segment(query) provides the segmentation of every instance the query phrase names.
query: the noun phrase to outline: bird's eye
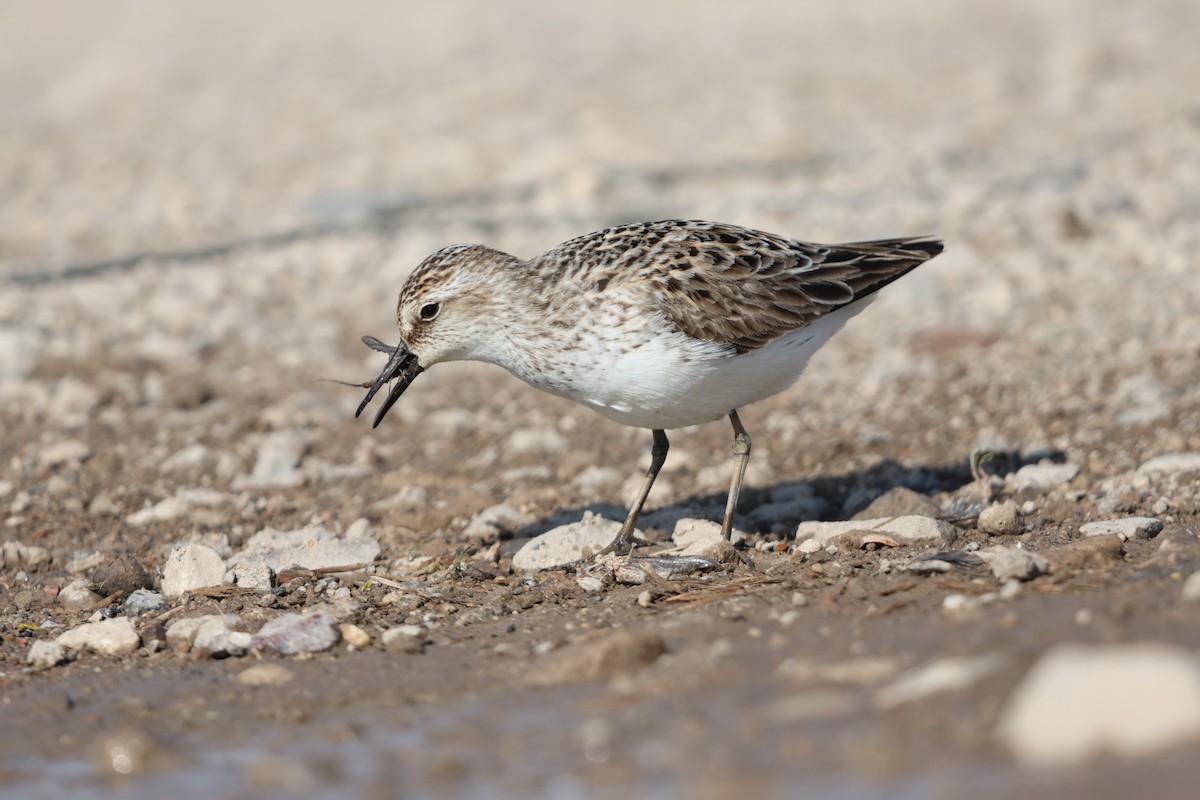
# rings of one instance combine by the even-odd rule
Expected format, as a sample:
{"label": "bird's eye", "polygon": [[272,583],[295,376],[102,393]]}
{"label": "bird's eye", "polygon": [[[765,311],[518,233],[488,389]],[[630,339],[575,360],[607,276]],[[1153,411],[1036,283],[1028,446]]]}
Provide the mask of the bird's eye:
{"label": "bird's eye", "polygon": [[421,307],[419,311],[419,316],[422,321],[432,321],[438,314],[440,310],[440,303],[430,303]]}

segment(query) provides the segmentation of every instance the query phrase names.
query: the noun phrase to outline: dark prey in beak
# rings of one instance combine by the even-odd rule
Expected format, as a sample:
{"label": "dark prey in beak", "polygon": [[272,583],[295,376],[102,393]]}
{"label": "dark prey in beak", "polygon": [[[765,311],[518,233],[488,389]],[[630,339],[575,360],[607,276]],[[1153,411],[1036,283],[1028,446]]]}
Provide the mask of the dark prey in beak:
{"label": "dark prey in beak", "polygon": [[363,336],[363,342],[374,350],[388,354],[390,358],[380,374],[371,386],[355,413],[356,418],[360,416],[368,404],[383,385],[393,380],[397,381],[391,388],[383,404],[375,416],[372,427],[377,427],[390,409],[413,381],[424,370],[419,364],[416,356],[402,342],[394,347],[390,346],[371,336]]}

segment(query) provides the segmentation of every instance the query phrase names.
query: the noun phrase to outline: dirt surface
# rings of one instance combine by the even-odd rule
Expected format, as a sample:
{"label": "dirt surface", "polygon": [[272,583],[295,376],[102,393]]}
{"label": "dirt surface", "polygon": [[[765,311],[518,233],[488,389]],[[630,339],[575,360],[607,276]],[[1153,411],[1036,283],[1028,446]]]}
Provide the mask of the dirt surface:
{"label": "dirt surface", "polygon": [[[487,5],[309,7],[5,6],[0,17],[0,401],[0,540],[0,795],[93,797],[98,787],[140,796],[465,796],[1192,797],[1200,775],[1195,729],[1134,752],[1110,742],[1076,760],[1047,757],[1002,733],[1034,666],[1069,642],[1119,654],[1150,643],[1195,662],[1200,643],[1200,490],[1200,108],[1184,75],[1200,75],[1196,3],[1020,2],[985,8],[931,1],[898,5],[754,3],[735,16],[722,4]],[[649,460],[649,432],[622,428],[484,365],[444,365],[421,376],[378,430],[352,416],[362,391],[321,380],[366,381],[383,365],[358,337],[393,338],[392,311],[404,274],[436,247],[478,240],[526,256],[608,223],[666,217],[718,218],[821,242],[931,233],[946,239],[947,253],[900,281],[821,352],[797,387],[740,413],[755,445],[737,522],[744,561],[629,586],[609,563],[522,574],[511,557],[531,537],[593,511],[620,520]],[[199,543],[236,562],[259,532],[313,526],[379,543],[371,563],[277,570],[271,588],[207,585],[134,618],[124,605],[135,587],[160,590],[175,546]],[[678,430],[642,525],[664,547],[680,518],[720,519],[730,465],[728,424]],[[340,642],[296,657],[261,651],[219,659],[169,642],[169,625],[187,617],[231,613],[249,634],[274,618],[314,609],[335,619]],[[30,664],[31,648],[92,621],[129,618],[138,640],[123,656],[76,652],[55,666]],[[855,534],[816,547],[800,523],[900,516],[942,519],[936,541]],[[997,578],[994,552],[1040,553],[1042,574]],[[1140,534],[1085,536],[1081,525],[1138,516],[1158,521]],[[1132,677],[1095,698],[1147,697],[1156,682]],[[989,534],[979,511],[1008,501],[1014,527]],[[919,692],[904,680],[930,664],[948,669]],[[80,578],[96,596],[68,609],[63,589]],[[1048,727],[1074,715],[1046,708]]]}

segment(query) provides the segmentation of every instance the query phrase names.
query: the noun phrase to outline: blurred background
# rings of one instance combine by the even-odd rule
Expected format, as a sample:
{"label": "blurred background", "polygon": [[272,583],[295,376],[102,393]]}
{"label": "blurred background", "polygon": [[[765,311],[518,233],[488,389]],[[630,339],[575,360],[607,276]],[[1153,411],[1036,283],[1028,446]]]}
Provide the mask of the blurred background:
{"label": "blurred background", "polygon": [[[1133,334],[1200,342],[1194,314],[1149,314],[1138,302],[1181,312],[1191,300],[1188,254],[1196,251],[1199,109],[1188,76],[1200,74],[1200,54],[1183,40],[1200,15],[1187,0],[960,3],[932,0],[902,7],[889,2],[599,3],[578,6],[520,0],[512,3],[208,3],[189,9],[150,3],[3,4],[0,14],[0,376],[21,377],[43,358],[85,358],[98,339],[80,332],[96,324],[144,357],[158,350],[213,359],[234,331],[241,347],[267,341],[277,364],[333,369],[362,332],[385,333],[401,279],[426,253],[451,242],[482,241],[527,257],[581,232],[628,220],[694,216],[739,223],[822,242],[933,232],[949,242],[947,254],[892,292],[898,309],[919,295],[933,299],[889,322],[997,329],[1051,324],[1086,291],[1090,311],[1116,318],[1096,352],[1112,351]],[[81,278],[113,274],[151,261],[157,265],[121,285],[103,281],[107,302],[76,302]],[[56,275],[70,280],[36,297],[25,292]]]}

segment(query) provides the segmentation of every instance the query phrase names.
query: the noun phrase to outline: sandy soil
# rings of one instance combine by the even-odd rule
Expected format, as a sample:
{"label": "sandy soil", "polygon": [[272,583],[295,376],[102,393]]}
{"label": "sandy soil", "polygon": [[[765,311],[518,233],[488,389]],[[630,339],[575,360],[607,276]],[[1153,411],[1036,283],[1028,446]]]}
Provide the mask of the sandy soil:
{"label": "sandy soil", "polygon": [[[472,796],[1191,797],[1200,774],[1195,733],[1182,732],[1141,753],[1041,765],[999,733],[1034,665],[1064,642],[1122,652],[1152,642],[1193,660],[1200,645],[1200,604],[1183,587],[1200,569],[1200,473],[1143,466],[1157,456],[1200,454],[1200,158],[1200,110],[1186,76],[1200,74],[1196,3],[1017,2],[989,8],[929,0],[913,4],[667,4],[343,5],[5,6],[0,20],[0,513],[6,545],[0,592],[0,794],[62,797],[118,788],[137,796],[342,795]],[[444,366],[423,375],[377,431],[352,415],[361,393],[320,379],[365,380],[382,365],[358,337],[393,338],[391,315],[402,277],[432,249],[457,241],[480,241],[527,256],[606,223],[677,216],[719,219],[825,242],[931,232],[947,240],[947,253],[896,284],[819,355],[796,388],[741,413],[756,444],[739,520],[751,565],[629,585],[572,568],[522,575],[511,561],[522,540],[592,509],[618,519],[649,458],[649,433],[617,426],[486,366]],[[290,571],[269,591],[215,585],[133,620],[139,642],[124,656],[83,653],[47,670],[28,665],[31,647],[94,619],[121,617],[131,584],[103,582],[118,556],[144,567],[154,590],[174,545],[196,541],[233,555],[263,528],[346,530],[365,517],[380,559],[346,572]],[[168,623],[200,614],[234,613],[250,632],[281,613],[326,608],[371,639],[307,655],[207,658],[165,644]],[[678,432],[645,519],[649,536],[665,543],[678,517],[720,518],[729,466],[729,428],[720,422]],[[800,547],[798,523],[901,514],[949,519],[954,532],[939,542]],[[977,557],[1003,547],[1044,555],[1049,574],[1004,583]],[[1162,523],[1144,538],[1085,537],[1082,524],[1140,516]],[[136,513],[194,489],[216,498],[169,519],[138,523]],[[1015,504],[1018,528],[990,535],[974,520],[985,501]],[[904,676],[931,663],[961,668],[923,693],[902,694]],[[1018,470],[1042,462],[1078,466],[1073,478],[1021,484]],[[101,591],[89,608],[66,609],[59,592],[79,577]],[[923,574],[920,561],[943,552],[950,571]],[[259,665],[283,666],[252,687],[242,673]],[[1154,691],[1134,676],[1109,695]],[[978,451],[991,454],[978,481],[967,462]],[[512,508],[503,526],[482,525],[500,504]]]}

